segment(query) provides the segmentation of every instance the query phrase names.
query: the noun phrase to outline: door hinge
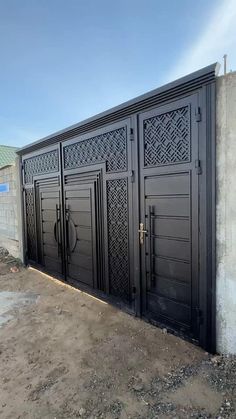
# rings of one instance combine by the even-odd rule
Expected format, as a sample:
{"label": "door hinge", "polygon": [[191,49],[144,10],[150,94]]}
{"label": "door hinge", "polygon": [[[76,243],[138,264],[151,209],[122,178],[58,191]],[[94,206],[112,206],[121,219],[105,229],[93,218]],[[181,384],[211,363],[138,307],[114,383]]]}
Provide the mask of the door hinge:
{"label": "door hinge", "polygon": [[200,175],[201,173],[202,175],[201,162],[198,158],[197,160],[196,158],[195,163],[196,174]]}
{"label": "door hinge", "polygon": [[130,179],[131,179],[131,183],[134,183],[135,177],[134,172],[132,169],[129,173]]}
{"label": "door hinge", "polygon": [[134,141],[134,132],[133,128],[130,128],[130,141]]}
{"label": "door hinge", "polygon": [[196,122],[200,122],[201,120],[201,108],[199,107],[197,107],[195,111],[195,118]]}
{"label": "door hinge", "polygon": [[24,162],[22,162],[21,165],[21,169],[23,172],[24,168]]}
{"label": "door hinge", "polygon": [[21,186],[21,192],[23,193],[25,189],[24,186]]}

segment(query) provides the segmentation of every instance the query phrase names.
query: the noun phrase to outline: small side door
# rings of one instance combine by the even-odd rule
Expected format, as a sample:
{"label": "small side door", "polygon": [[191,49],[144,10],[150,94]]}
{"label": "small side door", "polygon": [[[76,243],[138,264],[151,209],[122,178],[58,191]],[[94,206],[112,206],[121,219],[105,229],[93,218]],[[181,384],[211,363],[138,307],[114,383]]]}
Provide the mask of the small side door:
{"label": "small side door", "polygon": [[64,192],[65,220],[66,264],[66,277],[69,282],[77,282],[93,288],[98,288],[97,257],[97,226],[96,215],[97,209],[95,203],[95,195],[96,181],[92,179],[89,175],[86,178],[86,174],[81,176],[73,176],[73,180],[70,184],[70,176],[66,176],[66,183]]}
{"label": "small side door", "polygon": [[38,262],[49,272],[59,274],[63,274],[62,255],[62,228],[61,221],[62,217],[61,206],[61,193],[59,183],[59,178],[50,178],[35,181],[36,205],[36,216],[37,234]]}
{"label": "small side door", "polygon": [[140,225],[140,246],[142,258],[142,312],[145,317],[185,333],[191,337],[197,339],[199,335],[198,315],[199,299],[199,276],[198,271],[199,261],[198,238],[198,171],[196,167],[198,160],[198,127],[195,116],[195,111],[197,104],[197,96],[193,95],[186,98],[141,114],[139,119],[140,157],[140,206],[141,210]]}

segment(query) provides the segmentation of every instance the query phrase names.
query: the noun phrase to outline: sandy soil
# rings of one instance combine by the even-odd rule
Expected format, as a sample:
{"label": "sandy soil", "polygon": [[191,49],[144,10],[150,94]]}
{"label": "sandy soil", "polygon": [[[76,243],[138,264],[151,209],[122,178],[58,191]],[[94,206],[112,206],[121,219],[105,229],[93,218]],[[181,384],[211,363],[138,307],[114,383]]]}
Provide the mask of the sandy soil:
{"label": "sandy soil", "polygon": [[6,318],[0,325],[0,419],[79,418],[105,418],[109,419],[122,418],[209,418],[235,418],[236,360],[211,356],[193,345],[150,325],[88,295],[49,278],[43,274],[33,270],[21,268],[19,272],[11,273],[5,263],[0,263],[0,305],[7,297],[6,311],[2,309],[1,316]]}

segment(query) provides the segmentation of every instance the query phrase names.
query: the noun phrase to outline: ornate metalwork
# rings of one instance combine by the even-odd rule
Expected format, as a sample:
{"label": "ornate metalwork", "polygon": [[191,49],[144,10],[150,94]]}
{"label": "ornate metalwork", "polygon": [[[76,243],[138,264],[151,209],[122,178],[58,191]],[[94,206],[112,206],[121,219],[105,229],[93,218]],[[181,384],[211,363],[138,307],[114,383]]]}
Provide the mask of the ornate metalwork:
{"label": "ornate metalwork", "polygon": [[57,172],[59,169],[59,162],[58,149],[29,158],[24,161],[24,179],[26,184],[32,183],[33,181],[33,177],[36,175],[47,173]]}
{"label": "ornate metalwork", "polygon": [[25,213],[26,217],[27,239],[28,259],[32,260],[36,260],[36,244],[35,223],[35,219],[34,198],[34,189],[32,188],[29,188],[25,189]]}
{"label": "ornate metalwork", "polygon": [[107,181],[107,199],[108,221],[108,253],[109,275],[110,293],[121,298],[124,300],[129,300],[130,293],[129,278],[129,261],[128,238],[128,198],[127,179],[116,179]]}
{"label": "ornate metalwork", "polygon": [[127,168],[127,141],[126,126],[118,129],[69,145],[64,148],[64,169],[71,169],[102,162],[106,162],[106,172],[112,172],[125,171]]}
{"label": "ornate metalwork", "polygon": [[190,111],[188,106],[186,106],[170,112],[150,118],[144,121],[144,166],[155,166],[159,165],[190,161]]}

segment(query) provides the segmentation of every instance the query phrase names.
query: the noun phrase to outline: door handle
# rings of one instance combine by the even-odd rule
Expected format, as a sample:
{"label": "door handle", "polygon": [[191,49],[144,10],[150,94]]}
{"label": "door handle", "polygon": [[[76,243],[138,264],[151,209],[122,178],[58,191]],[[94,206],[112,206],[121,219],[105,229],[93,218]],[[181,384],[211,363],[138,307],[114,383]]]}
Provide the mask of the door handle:
{"label": "door handle", "polygon": [[70,220],[69,208],[66,207],[65,210],[66,227],[66,249],[67,259],[67,263],[69,262],[70,254],[69,236],[69,218]]}
{"label": "door handle", "polygon": [[66,242],[67,258],[68,262],[69,262],[71,255],[74,251],[76,246],[77,240],[76,226],[71,218],[70,210],[69,207],[67,208],[65,208],[66,222]]}
{"label": "door handle", "polygon": [[153,226],[155,214],[154,213],[154,208],[153,206],[149,206],[148,216],[149,224],[149,275],[150,281],[149,281],[151,286],[155,285],[155,261],[154,240],[154,224]]}
{"label": "door handle", "polygon": [[55,240],[57,243],[57,248],[58,256],[60,256],[60,248],[61,244],[60,239],[61,233],[60,229],[61,230],[60,220],[61,222],[60,215],[60,206],[56,205],[56,221],[54,225],[54,236]]}
{"label": "door handle", "polygon": [[138,233],[139,231],[139,240],[141,245],[145,244],[144,243],[144,238],[146,232],[147,234],[147,230],[144,230],[144,224],[142,223],[140,223]]}

